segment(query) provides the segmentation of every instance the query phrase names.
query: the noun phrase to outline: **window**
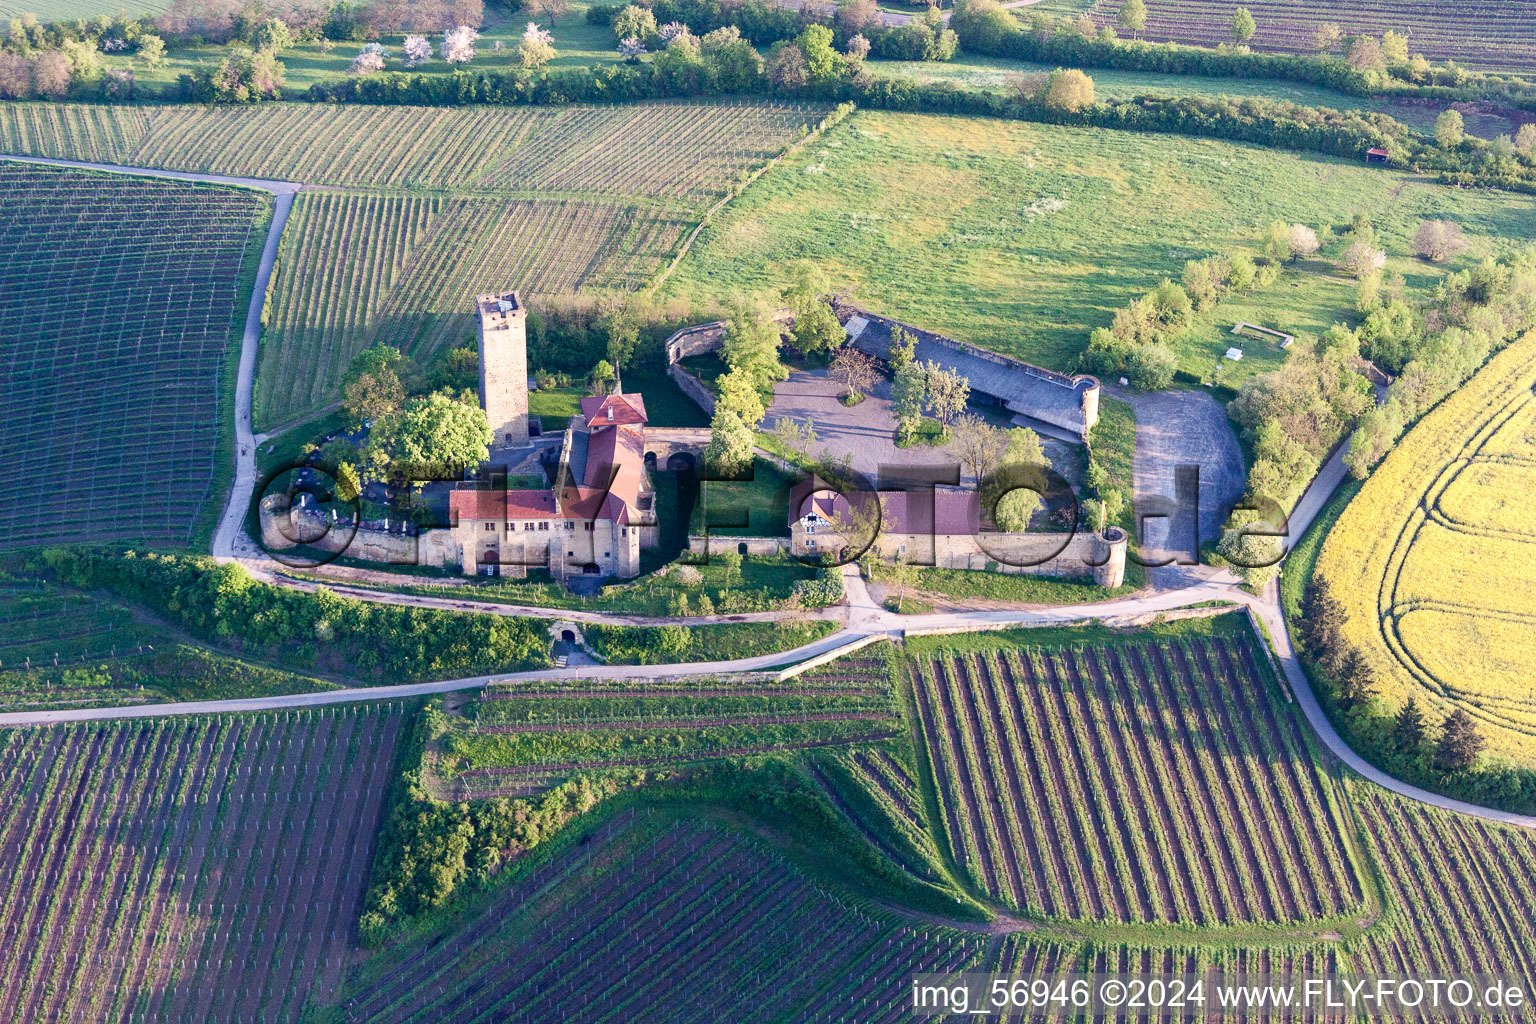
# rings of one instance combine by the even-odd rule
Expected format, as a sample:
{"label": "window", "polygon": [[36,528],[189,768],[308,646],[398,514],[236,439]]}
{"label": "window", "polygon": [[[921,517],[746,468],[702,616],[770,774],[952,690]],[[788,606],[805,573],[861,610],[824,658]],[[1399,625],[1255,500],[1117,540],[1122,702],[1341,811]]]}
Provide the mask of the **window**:
{"label": "window", "polygon": [[806,535],[814,535],[816,531],[815,525],[811,523],[808,523],[805,529]]}
{"label": "window", "polygon": [[541,531],[548,531],[549,525],[547,521],[541,521],[538,525],[538,529]]}
{"label": "window", "polygon": [[574,530],[574,522],[568,520],[565,524],[565,529],[569,532]]}
{"label": "window", "polygon": [[807,544],[808,549],[814,551],[817,547],[817,542],[814,540],[809,540]]}
{"label": "window", "polygon": [[533,522],[525,522],[523,528],[525,532],[532,532],[535,528]]}
{"label": "window", "polygon": [[594,528],[594,524],[591,522],[586,522],[584,525],[586,532],[593,532]]}
{"label": "window", "polygon": [[492,522],[487,522],[485,525],[485,530],[488,532],[494,532],[495,528],[495,524]]}

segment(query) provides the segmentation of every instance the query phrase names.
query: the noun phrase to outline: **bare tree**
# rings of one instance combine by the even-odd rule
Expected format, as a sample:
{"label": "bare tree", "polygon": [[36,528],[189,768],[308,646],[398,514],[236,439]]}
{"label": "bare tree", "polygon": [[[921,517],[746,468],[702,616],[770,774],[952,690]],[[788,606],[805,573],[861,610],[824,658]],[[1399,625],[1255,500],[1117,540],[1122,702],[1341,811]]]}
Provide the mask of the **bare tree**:
{"label": "bare tree", "polygon": [[29,95],[31,87],[31,70],[26,57],[13,53],[0,53],[0,98],[13,99],[24,99]]}
{"label": "bare tree", "polygon": [[1436,263],[1463,250],[1467,246],[1457,223],[1444,220],[1425,220],[1419,225],[1413,240],[1413,252]]}
{"label": "bare tree", "polygon": [[50,51],[36,55],[33,62],[33,77],[35,89],[39,96],[54,99],[62,98],[68,91],[71,71],[69,59],[60,51]]}
{"label": "bare tree", "polygon": [[848,0],[838,9],[837,22],[847,35],[861,34],[867,29],[878,24],[880,20],[880,13],[875,0]]}
{"label": "bare tree", "polygon": [[1021,73],[1010,73],[1005,76],[1005,84],[1017,94],[1021,99],[1030,101],[1039,99],[1044,93],[1049,81],[1049,73],[1042,71],[1034,71]]}
{"label": "bare tree", "polygon": [[879,378],[879,372],[872,357],[849,345],[844,345],[832,360],[829,370],[829,377],[845,386],[847,397],[867,394]]}

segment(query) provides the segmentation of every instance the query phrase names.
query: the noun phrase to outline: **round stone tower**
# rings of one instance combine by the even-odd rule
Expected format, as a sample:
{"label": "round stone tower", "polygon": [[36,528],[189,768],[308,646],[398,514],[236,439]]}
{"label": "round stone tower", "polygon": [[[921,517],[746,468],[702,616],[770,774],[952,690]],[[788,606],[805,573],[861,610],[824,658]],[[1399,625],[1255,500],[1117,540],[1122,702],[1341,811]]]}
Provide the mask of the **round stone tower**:
{"label": "round stone tower", "polygon": [[1105,531],[1094,536],[1093,559],[1097,564],[1093,568],[1093,577],[1096,584],[1110,589],[1123,585],[1128,543],[1128,536],[1125,530],[1116,526],[1109,526]]}

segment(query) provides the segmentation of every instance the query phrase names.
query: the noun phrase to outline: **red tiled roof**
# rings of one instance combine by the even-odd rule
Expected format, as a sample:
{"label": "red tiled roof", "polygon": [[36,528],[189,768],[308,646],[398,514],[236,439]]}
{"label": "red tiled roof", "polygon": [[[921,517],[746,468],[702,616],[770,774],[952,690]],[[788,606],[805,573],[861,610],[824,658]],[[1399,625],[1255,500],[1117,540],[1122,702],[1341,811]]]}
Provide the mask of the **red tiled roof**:
{"label": "red tiled roof", "polygon": [[582,398],[581,403],[582,414],[589,427],[607,426],[642,425],[648,421],[642,394],[628,393]]}
{"label": "red tiled roof", "polygon": [[490,490],[457,489],[449,493],[449,509],[453,520],[487,520],[555,518],[556,512],[553,492],[548,489],[528,489]]}

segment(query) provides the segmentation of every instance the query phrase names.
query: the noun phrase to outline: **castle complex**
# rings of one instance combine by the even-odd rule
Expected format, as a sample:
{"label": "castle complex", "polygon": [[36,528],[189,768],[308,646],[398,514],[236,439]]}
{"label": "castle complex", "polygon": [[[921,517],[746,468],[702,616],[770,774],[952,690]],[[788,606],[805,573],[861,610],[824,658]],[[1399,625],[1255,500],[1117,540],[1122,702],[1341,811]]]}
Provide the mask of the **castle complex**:
{"label": "castle complex", "polygon": [[[460,487],[449,494],[450,532],[465,574],[484,572],[524,575],[529,567],[546,568],[558,580],[581,574],[632,577],[639,573],[640,550],[658,543],[654,492],[645,463],[646,410],[641,394],[614,394],[582,399],[580,417],[573,417],[562,438],[554,483],[548,487],[480,490]],[[525,309],[515,291],[502,295],[482,295],[477,298],[481,401],[494,436],[493,451],[530,445]]]}

